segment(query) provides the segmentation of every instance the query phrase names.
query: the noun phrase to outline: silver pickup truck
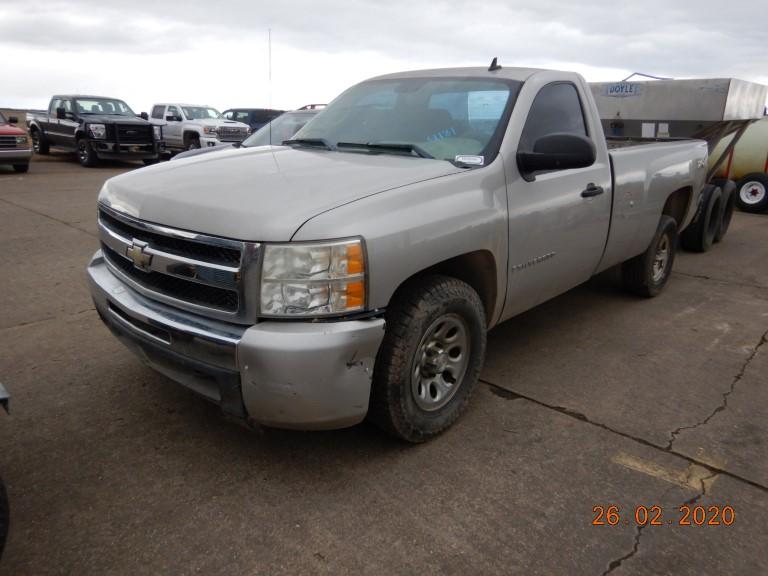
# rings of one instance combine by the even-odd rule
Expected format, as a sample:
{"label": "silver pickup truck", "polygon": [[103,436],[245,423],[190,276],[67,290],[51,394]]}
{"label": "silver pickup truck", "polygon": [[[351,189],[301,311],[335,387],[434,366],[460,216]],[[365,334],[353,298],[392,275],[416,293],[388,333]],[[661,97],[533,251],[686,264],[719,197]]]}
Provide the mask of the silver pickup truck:
{"label": "silver pickup truck", "polygon": [[101,246],[87,269],[97,310],[111,331],[153,368],[220,405],[225,414],[267,426],[306,429],[351,427],[367,416],[404,441],[423,442],[448,428],[466,408],[483,366],[488,329],[570,289],[609,267],[621,265],[626,288],[644,297],[657,294],[670,278],[679,232],[693,220],[704,184],[707,155],[706,143],[694,140],[606,143],[590,89],[575,73],[496,67],[417,71],[377,77],[350,88],[283,146],[229,149],[134,171],[109,179],[99,194],[98,213]]}

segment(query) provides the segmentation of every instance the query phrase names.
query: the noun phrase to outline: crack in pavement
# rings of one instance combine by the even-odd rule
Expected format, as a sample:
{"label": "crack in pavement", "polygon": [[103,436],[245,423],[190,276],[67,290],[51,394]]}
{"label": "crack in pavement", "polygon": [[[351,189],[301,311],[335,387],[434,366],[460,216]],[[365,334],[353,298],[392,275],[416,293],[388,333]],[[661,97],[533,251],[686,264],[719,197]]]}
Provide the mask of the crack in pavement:
{"label": "crack in pavement", "polygon": [[622,437],[647,447],[653,448],[676,456],[688,462],[700,466],[713,473],[729,477],[758,489],[763,492],[768,493],[768,487],[745,477],[682,453],[645,439],[613,428],[605,424],[592,420],[582,413],[566,407],[554,405],[517,392],[512,391],[482,378],[478,380],[488,386],[493,394],[507,400],[521,399],[560,413]]}
{"label": "crack in pavement", "polygon": [[707,424],[716,414],[725,410],[728,405],[728,398],[734,391],[737,384],[743,377],[747,369],[752,361],[756,356],[759,350],[768,340],[768,331],[766,331],[761,338],[741,367],[739,371],[732,381],[728,390],[722,394],[722,402],[707,416],[703,419],[692,425],[681,426],[670,432],[668,444],[665,449],[669,451],[672,447],[679,434],[686,430],[691,430]]}
{"label": "crack in pavement", "polygon": [[92,237],[99,238],[98,234],[95,234],[76,226],[72,223],[65,221],[50,215],[16,203],[4,198],[0,197],[0,201],[20,209],[25,210],[42,217],[49,219],[85,234],[86,234]]}
{"label": "crack in pavement", "polygon": [[768,289],[768,286],[757,284],[753,284],[742,282],[736,282],[729,280],[717,278],[701,274],[696,274],[678,271],[674,271],[673,274],[685,276],[691,278],[701,279],[721,284],[743,287],[754,288],[765,290]]}
{"label": "crack in pavement", "polygon": [[[605,576],[620,567],[626,561],[636,555],[639,549],[642,533],[648,524],[637,525],[632,550],[626,554],[609,562],[606,570],[601,573],[601,576]],[[680,504],[679,506],[692,505],[696,503],[707,494],[707,486],[706,482],[715,478],[720,474],[713,472],[711,474],[699,480],[700,484],[700,490],[696,495]],[[687,479],[690,480],[691,470],[687,473]]]}

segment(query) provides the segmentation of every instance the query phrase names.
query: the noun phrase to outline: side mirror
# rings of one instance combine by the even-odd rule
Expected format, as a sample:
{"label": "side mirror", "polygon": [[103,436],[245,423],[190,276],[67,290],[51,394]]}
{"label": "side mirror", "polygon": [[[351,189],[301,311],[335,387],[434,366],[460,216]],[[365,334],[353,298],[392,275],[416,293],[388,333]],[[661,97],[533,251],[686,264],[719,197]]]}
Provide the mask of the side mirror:
{"label": "side mirror", "polygon": [[541,137],[534,143],[532,152],[523,151],[517,152],[517,161],[520,171],[526,180],[533,181],[535,178],[533,173],[543,171],[564,170],[591,166],[595,162],[596,156],[595,146],[591,140],[581,135],[566,133],[555,133]]}
{"label": "side mirror", "polygon": [[149,119],[149,116],[147,112],[141,112],[139,116],[141,118],[146,121],[150,120]]}
{"label": "side mirror", "polygon": [[57,119],[66,119],[66,111],[64,107],[59,107],[57,108],[56,109],[56,115]]}
{"label": "side mirror", "polygon": [[8,123],[11,124],[17,124],[18,122],[18,117],[14,116],[10,116],[8,119]]}

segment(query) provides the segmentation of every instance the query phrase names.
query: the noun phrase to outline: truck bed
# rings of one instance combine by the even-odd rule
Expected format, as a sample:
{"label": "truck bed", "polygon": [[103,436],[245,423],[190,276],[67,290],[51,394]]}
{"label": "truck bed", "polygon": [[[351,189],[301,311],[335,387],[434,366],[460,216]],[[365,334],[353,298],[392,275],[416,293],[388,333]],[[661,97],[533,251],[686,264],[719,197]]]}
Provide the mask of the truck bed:
{"label": "truck bed", "polygon": [[640,146],[663,142],[686,141],[693,140],[688,138],[660,138],[625,137],[606,137],[606,143],[609,150]]}

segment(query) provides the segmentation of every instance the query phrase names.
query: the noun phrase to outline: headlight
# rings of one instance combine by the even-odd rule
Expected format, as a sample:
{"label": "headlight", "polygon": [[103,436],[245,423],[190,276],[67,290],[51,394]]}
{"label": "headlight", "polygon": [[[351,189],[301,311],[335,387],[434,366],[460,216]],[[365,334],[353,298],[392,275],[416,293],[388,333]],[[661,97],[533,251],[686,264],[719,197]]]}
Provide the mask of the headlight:
{"label": "headlight", "polygon": [[158,141],[162,140],[162,131],[161,126],[155,125],[153,126],[154,138],[157,142]]}
{"label": "headlight", "polygon": [[207,134],[216,136],[217,134],[217,127],[213,126],[204,126],[203,129],[204,133]]}
{"label": "headlight", "polygon": [[260,310],[262,316],[318,316],[351,313],[365,309],[365,269],[364,252],[361,240],[354,240],[309,244],[267,244],[264,248],[262,264]]}
{"label": "headlight", "polygon": [[88,130],[91,136],[95,139],[102,139],[106,138],[106,128],[104,124],[88,124]]}
{"label": "headlight", "polygon": [[28,137],[24,135],[22,136],[16,136],[16,145],[19,146],[23,145],[27,145],[28,141]]}

